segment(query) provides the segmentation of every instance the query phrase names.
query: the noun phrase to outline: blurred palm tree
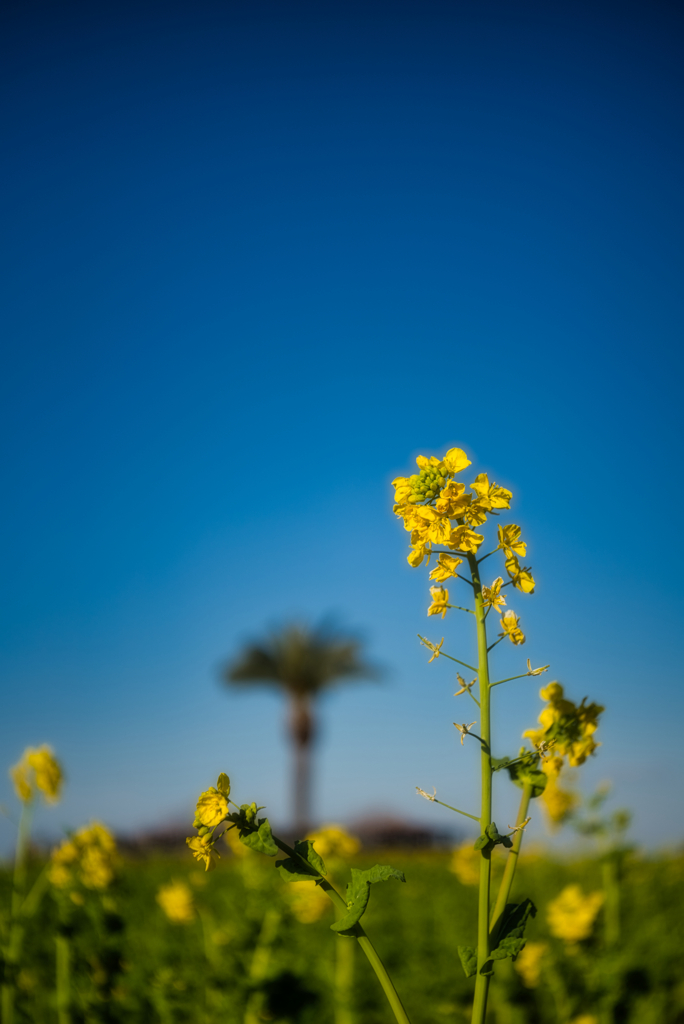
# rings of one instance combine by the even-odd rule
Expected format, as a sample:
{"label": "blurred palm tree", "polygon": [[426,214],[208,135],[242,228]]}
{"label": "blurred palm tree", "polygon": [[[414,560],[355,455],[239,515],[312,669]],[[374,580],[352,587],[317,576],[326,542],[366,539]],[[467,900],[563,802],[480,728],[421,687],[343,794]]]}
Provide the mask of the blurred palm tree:
{"label": "blurred palm tree", "polygon": [[328,623],[313,628],[300,624],[292,624],[271,633],[263,640],[250,643],[223,670],[223,680],[229,684],[275,686],[285,693],[289,704],[288,727],[294,750],[294,791],[293,795],[294,825],[298,836],[305,836],[311,822],[311,752],[316,733],[315,699],[324,690],[343,680],[379,678],[379,670],[362,658],[360,641],[355,637],[338,632]]}

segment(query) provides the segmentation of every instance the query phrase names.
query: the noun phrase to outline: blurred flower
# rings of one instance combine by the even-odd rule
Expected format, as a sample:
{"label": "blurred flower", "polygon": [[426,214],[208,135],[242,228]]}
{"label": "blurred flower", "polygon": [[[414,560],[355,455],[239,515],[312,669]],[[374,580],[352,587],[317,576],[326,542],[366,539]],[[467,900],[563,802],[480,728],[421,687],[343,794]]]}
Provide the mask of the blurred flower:
{"label": "blurred flower", "polygon": [[555,775],[550,775],[542,795],[543,804],[552,826],[557,827],[561,825],[577,807],[579,801],[577,795],[571,791],[563,789],[558,785]]}
{"label": "blurred flower", "polygon": [[193,898],[191,890],[184,882],[174,881],[159,888],[156,898],[158,903],[168,918],[175,923],[190,923],[194,918],[195,914]]}
{"label": "blurred flower", "polygon": [[308,834],[306,838],[314,842],[315,848],[318,853],[324,860],[329,857],[346,860],[358,853],[361,847],[360,840],[346,831],[343,826],[334,823],[323,825],[318,829]]}
{"label": "blurred flower", "polygon": [[[526,731],[523,735],[531,740],[538,749],[544,743],[556,758],[567,758],[569,766],[576,767],[582,764],[600,745],[593,738],[598,726],[598,720],[605,707],[594,703],[586,704],[587,697],[578,705],[565,698],[563,686],[555,680],[540,690],[540,697],[548,703],[539,716],[540,729]],[[554,770],[548,771],[542,763],[542,768],[550,775]]]}
{"label": "blurred flower", "polygon": [[547,919],[551,933],[556,937],[572,943],[578,942],[590,936],[594,923],[604,901],[604,893],[599,891],[585,895],[578,884],[571,884],[564,888],[556,899],[550,902],[547,909]]}
{"label": "blurred flower", "polygon": [[474,849],[472,842],[467,841],[454,849],[449,865],[449,869],[463,885],[478,886],[480,877],[480,863],[482,859],[480,852]]}
{"label": "blurred flower", "polygon": [[331,904],[328,898],[320,887],[309,881],[298,881],[287,884],[283,892],[292,912],[298,921],[305,924],[313,923],[319,919]]}
{"label": "blurred flower", "polygon": [[57,803],[60,797],[63,780],[62,769],[53,752],[49,746],[44,745],[39,748],[26,748],[21,759],[10,771],[17,795],[22,802],[27,802],[34,797],[36,789],[44,794],[47,803]]}
{"label": "blurred flower", "polygon": [[79,885],[92,889],[103,890],[109,886],[113,880],[116,857],[116,844],[113,836],[105,826],[97,822],[93,822],[77,831],[52,852],[48,876],[51,883],[58,889],[69,889]]}
{"label": "blurred flower", "polygon": [[228,805],[226,797],[213,786],[208,791],[201,793],[197,803],[196,817],[203,826],[213,828],[226,818],[228,811]]}
{"label": "blurred flower", "polygon": [[527,942],[525,946],[514,962],[515,969],[520,975],[524,985],[528,988],[536,988],[540,983],[542,962],[544,955],[548,947],[546,943],[540,942]]}

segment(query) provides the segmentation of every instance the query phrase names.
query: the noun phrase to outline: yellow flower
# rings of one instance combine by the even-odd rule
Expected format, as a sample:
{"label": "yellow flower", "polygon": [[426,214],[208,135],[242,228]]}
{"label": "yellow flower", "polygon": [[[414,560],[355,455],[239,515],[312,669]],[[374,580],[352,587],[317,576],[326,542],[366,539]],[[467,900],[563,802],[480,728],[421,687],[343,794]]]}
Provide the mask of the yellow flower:
{"label": "yellow flower", "polygon": [[463,525],[451,530],[448,540],[443,541],[448,547],[469,553],[476,554],[484,539],[483,535],[477,533]]}
{"label": "yellow flower", "polygon": [[443,587],[430,587],[430,591],[432,598],[432,603],[428,610],[428,616],[435,615],[440,615],[444,618],[448,609],[449,592]]}
{"label": "yellow flower", "polygon": [[27,802],[33,798],[36,789],[42,792],[48,803],[55,803],[59,800],[63,778],[62,769],[49,746],[44,745],[39,748],[26,748],[19,763],[12,767],[10,771],[17,795],[22,802]]}
{"label": "yellow flower", "polygon": [[361,846],[360,841],[345,830],[343,826],[336,824],[327,824],[308,834],[306,838],[314,842],[316,850],[324,860],[329,857],[337,857],[345,860],[357,854]]}
{"label": "yellow flower", "polygon": [[596,703],[586,704],[586,697],[579,706],[565,698],[562,685],[555,680],[540,691],[541,698],[549,702],[538,717],[543,729],[529,730],[522,735],[528,737],[537,748],[543,743],[553,750],[554,756],[561,759],[567,757],[568,763],[574,767],[581,765],[599,746],[593,737],[598,727],[598,719],[604,708]]}
{"label": "yellow flower", "polygon": [[101,890],[106,888],[114,878],[114,869],[116,858],[116,844],[113,836],[105,826],[97,822],[93,822],[77,831],[51,853],[51,863],[48,874],[51,882],[56,888],[70,888],[80,883],[87,888]]}
{"label": "yellow flower", "polygon": [[548,947],[546,943],[538,942],[528,942],[516,959],[514,965],[516,970],[520,975],[524,985],[528,988],[535,988],[540,984],[542,961]]}
{"label": "yellow flower", "polygon": [[195,913],[192,892],[184,882],[174,881],[159,888],[156,899],[168,918],[175,923],[189,923],[194,919]]}
{"label": "yellow flower", "polygon": [[533,593],[535,588],[535,582],[530,572],[526,569],[521,569],[518,558],[512,554],[505,559],[505,567],[512,580],[513,585],[519,590],[524,593]]}
{"label": "yellow flower", "polygon": [[288,884],[284,892],[285,897],[289,902],[292,913],[300,923],[308,924],[313,923],[319,919],[330,905],[329,899],[319,887],[307,881],[299,881]]}
{"label": "yellow flower", "polygon": [[499,525],[498,529],[499,547],[503,549],[509,558],[513,553],[525,558],[526,552],[526,543],[520,540],[521,528],[513,523],[505,526]]}
{"label": "yellow flower", "polygon": [[395,489],[395,502],[400,504],[408,501],[413,489],[409,478],[405,477],[399,477],[392,481],[392,485]]}
{"label": "yellow flower", "polygon": [[471,500],[471,496],[465,493],[465,484],[451,480],[443,487],[435,504],[436,509],[440,515],[444,515],[451,519],[457,519],[462,517],[469,507]]}
{"label": "yellow flower", "polygon": [[460,472],[471,464],[464,451],[458,448],[452,448],[447,451],[442,461],[449,474],[455,474]]}
{"label": "yellow flower", "polygon": [[514,645],[520,645],[525,643],[525,637],[519,627],[519,617],[510,609],[502,614],[500,622],[504,631],[498,635],[501,637],[508,636]]}
{"label": "yellow flower", "polygon": [[542,798],[543,803],[552,827],[558,827],[563,823],[577,806],[578,798],[576,794],[560,787],[556,780],[557,774],[549,774]]}
{"label": "yellow flower", "polygon": [[487,512],[490,511],[489,503],[485,500],[470,501],[471,502],[464,514],[465,521],[470,526],[480,527],[487,521]]}
{"label": "yellow flower", "polygon": [[412,567],[416,567],[420,566],[426,557],[429,565],[430,558],[431,546],[418,539],[417,539],[415,544],[413,544],[410,554],[407,556],[407,560]]}
{"label": "yellow flower", "polygon": [[96,889],[104,889],[111,883],[114,874],[110,858],[105,850],[95,844],[84,847],[81,857],[81,880],[87,888]]}
{"label": "yellow flower", "polygon": [[206,871],[212,870],[216,865],[217,859],[221,856],[215,851],[210,835],[190,837],[186,838],[186,842],[195,858],[200,862],[204,862]]}
{"label": "yellow flower", "polygon": [[197,804],[196,816],[202,825],[211,828],[217,826],[220,822],[224,820],[228,812],[228,804],[225,796],[212,786],[208,791],[202,793],[199,798]]}
{"label": "yellow flower", "polygon": [[503,578],[499,577],[492,583],[491,587],[485,586],[482,587],[483,602],[485,607],[491,607],[501,614],[501,606],[506,606],[506,600],[504,596],[499,593],[503,584]]}
{"label": "yellow flower", "polygon": [[480,852],[475,850],[471,841],[467,841],[455,848],[449,865],[449,869],[463,885],[478,886],[480,877],[480,863],[482,858]]}
{"label": "yellow flower", "polygon": [[482,473],[477,476],[475,482],[470,485],[472,489],[483,503],[487,503],[488,509],[506,509],[510,508],[510,501],[512,497],[512,493],[508,490],[494,483],[490,485],[487,474]]}
{"label": "yellow flower", "polygon": [[549,903],[547,910],[549,929],[554,936],[569,942],[578,942],[589,937],[592,931],[594,923],[604,901],[604,893],[599,891],[585,895],[579,885],[571,884],[564,888],[557,898]]}
{"label": "yellow flower", "polygon": [[462,563],[463,560],[451,555],[440,554],[438,560],[437,566],[429,573],[429,578],[437,581],[442,582],[449,578],[458,576],[457,569]]}

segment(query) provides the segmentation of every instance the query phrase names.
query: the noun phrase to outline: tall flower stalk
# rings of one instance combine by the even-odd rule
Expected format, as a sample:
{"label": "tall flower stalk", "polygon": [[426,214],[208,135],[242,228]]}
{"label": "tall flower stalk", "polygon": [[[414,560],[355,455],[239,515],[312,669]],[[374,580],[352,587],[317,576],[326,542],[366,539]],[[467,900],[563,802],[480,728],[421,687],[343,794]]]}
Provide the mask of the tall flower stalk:
{"label": "tall flower stalk", "polygon": [[16,843],[7,941],[3,951],[5,969],[0,998],[3,1024],[14,1024],[15,1016],[16,978],[21,960],[25,928],[28,919],[35,911],[45,889],[44,876],[39,876],[31,891],[26,895],[27,868],[31,823],[36,800],[40,794],[49,803],[57,803],[60,797],[63,780],[62,768],[50,748],[45,745],[39,748],[26,748],[21,759],[10,771],[16,794],[22,804]]}
{"label": "tall flower stalk", "polygon": [[[443,650],[444,638],[438,643],[421,636],[420,640],[431,652],[430,662],[442,656],[477,674],[470,684],[457,673],[459,688],[455,696],[467,695],[476,705],[478,718],[470,723],[455,723],[462,746],[468,737],[480,744],[481,783],[479,816],[444,803],[457,813],[478,821],[480,834],[474,845],[480,856],[477,945],[459,947],[460,960],[467,977],[475,977],[472,1024],[484,1024],[489,985],[496,961],[510,957],[515,959],[524,947],[525,922],[537,912],[529,899],[517,904],[509,902],[531,799],[541,795],[549,779],[556,779],[564,763],[581,764],[597,745],[593,738],[602,708],[597,705],[576,705],[565,698],[561,685],[555,682],[540,692],[548,704],[540,717],[541,728],[524,734],[532,743],[532,749],[522,748],[516,758],[493,757],[490,714],[492,691],[497,685],[545,672],[549,666],[533,669],[528,659],[526,671],[506,679],[490,680],[489,653],[501,642],[508,639],[516,648],[526,642],[517,615],[507,604],[505,588],[512,587],[524,595],[535,593],[535,582],[529,566],[520,565],[527,548],[518,524],[498,525],[496,544],[485,556],[477,557],[486,536],[478,531],[492,518],[511,508],[512,493],[480,473],[469,487],[454,478],[472,464],[463,450],[452,447],[442,458],[418,456],[418,473],[395,479],[395,512],[410,535],[409,564],[415,568],[437,557],[429,578],[434,581],[428,615],[444,618],[450,610],[470,614],[474,619],[478,656],[475,667]],[[506,834],[500,834],[493,818],[493,778],[503,768],[523,791],[516,823]],[[491,892],[491,854],[498,844],[509,850],[506,867],[495,902]],[[490,584],[485,583],[486,560],[498,552],[503,558],[507,581],[500,575]],[[453,603],[445,582],[457,587],[459,580],[467,585],[466,596]],[[500,632],[492,643],[488,637],[487,622],[492,613]],[[434,802],[443,803],[420,789],[419,794]]]}

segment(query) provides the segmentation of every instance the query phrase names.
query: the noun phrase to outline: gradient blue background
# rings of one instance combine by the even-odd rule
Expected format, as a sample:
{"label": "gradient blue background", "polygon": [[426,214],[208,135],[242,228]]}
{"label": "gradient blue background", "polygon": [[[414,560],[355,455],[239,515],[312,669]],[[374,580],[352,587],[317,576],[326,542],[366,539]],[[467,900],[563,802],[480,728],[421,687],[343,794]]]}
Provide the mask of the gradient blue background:
{"label": "gradient blue background", "polygon": [[[38,819],[45,834],[96,817],[125,832],[188,818],[197,792],[226,769],[241,798],[265,803],[275,822],[288,817],[289,767],[279,698],[224,691],[217,681],[220,662],[268,624],[334,612],[341,624],[366,634],[369,654],[388,668],[384,683],[341,688],[324,699],[315,808],[319,817],[347,820],[375,808],[443,826],[452,818],[414,796],[417,784],[472,810],[477,750],[458,747],[452,721],[472,718],[453,697],[454,675],[444,660],[428,666],[415,634],[446,635],[452,652],[474,653],[466,622],[426,620],[428,575],[405,564],[406,536],[391,514],[391,478],[409,471],[415,455],[463,445],[475,464],[515,491],[514,520],[523,525],[539,590],[512,600],[529,639],[523,650],[496,651],[496,673],[546,661],[576,700],[586,694],[607,704],[600,755],[581,774],[586,791],[604,777],[614,780],[614,804],[635,808],[635,838],[650,847],[681,840],[681,441],[684,16],[676,4],[453,2],[37,4],[5,4],[2,28],[2,480],[2,764],[14,762],[26,744],[53,743],[69,773],[65,801]],[[496,749],[511,753],[539,711],[536,681],[523,680],[497,690]],[[511,789],[504,781],[495,816],[512,821]],[[9,808],[15,801],[6,780],[0,798]]]}

